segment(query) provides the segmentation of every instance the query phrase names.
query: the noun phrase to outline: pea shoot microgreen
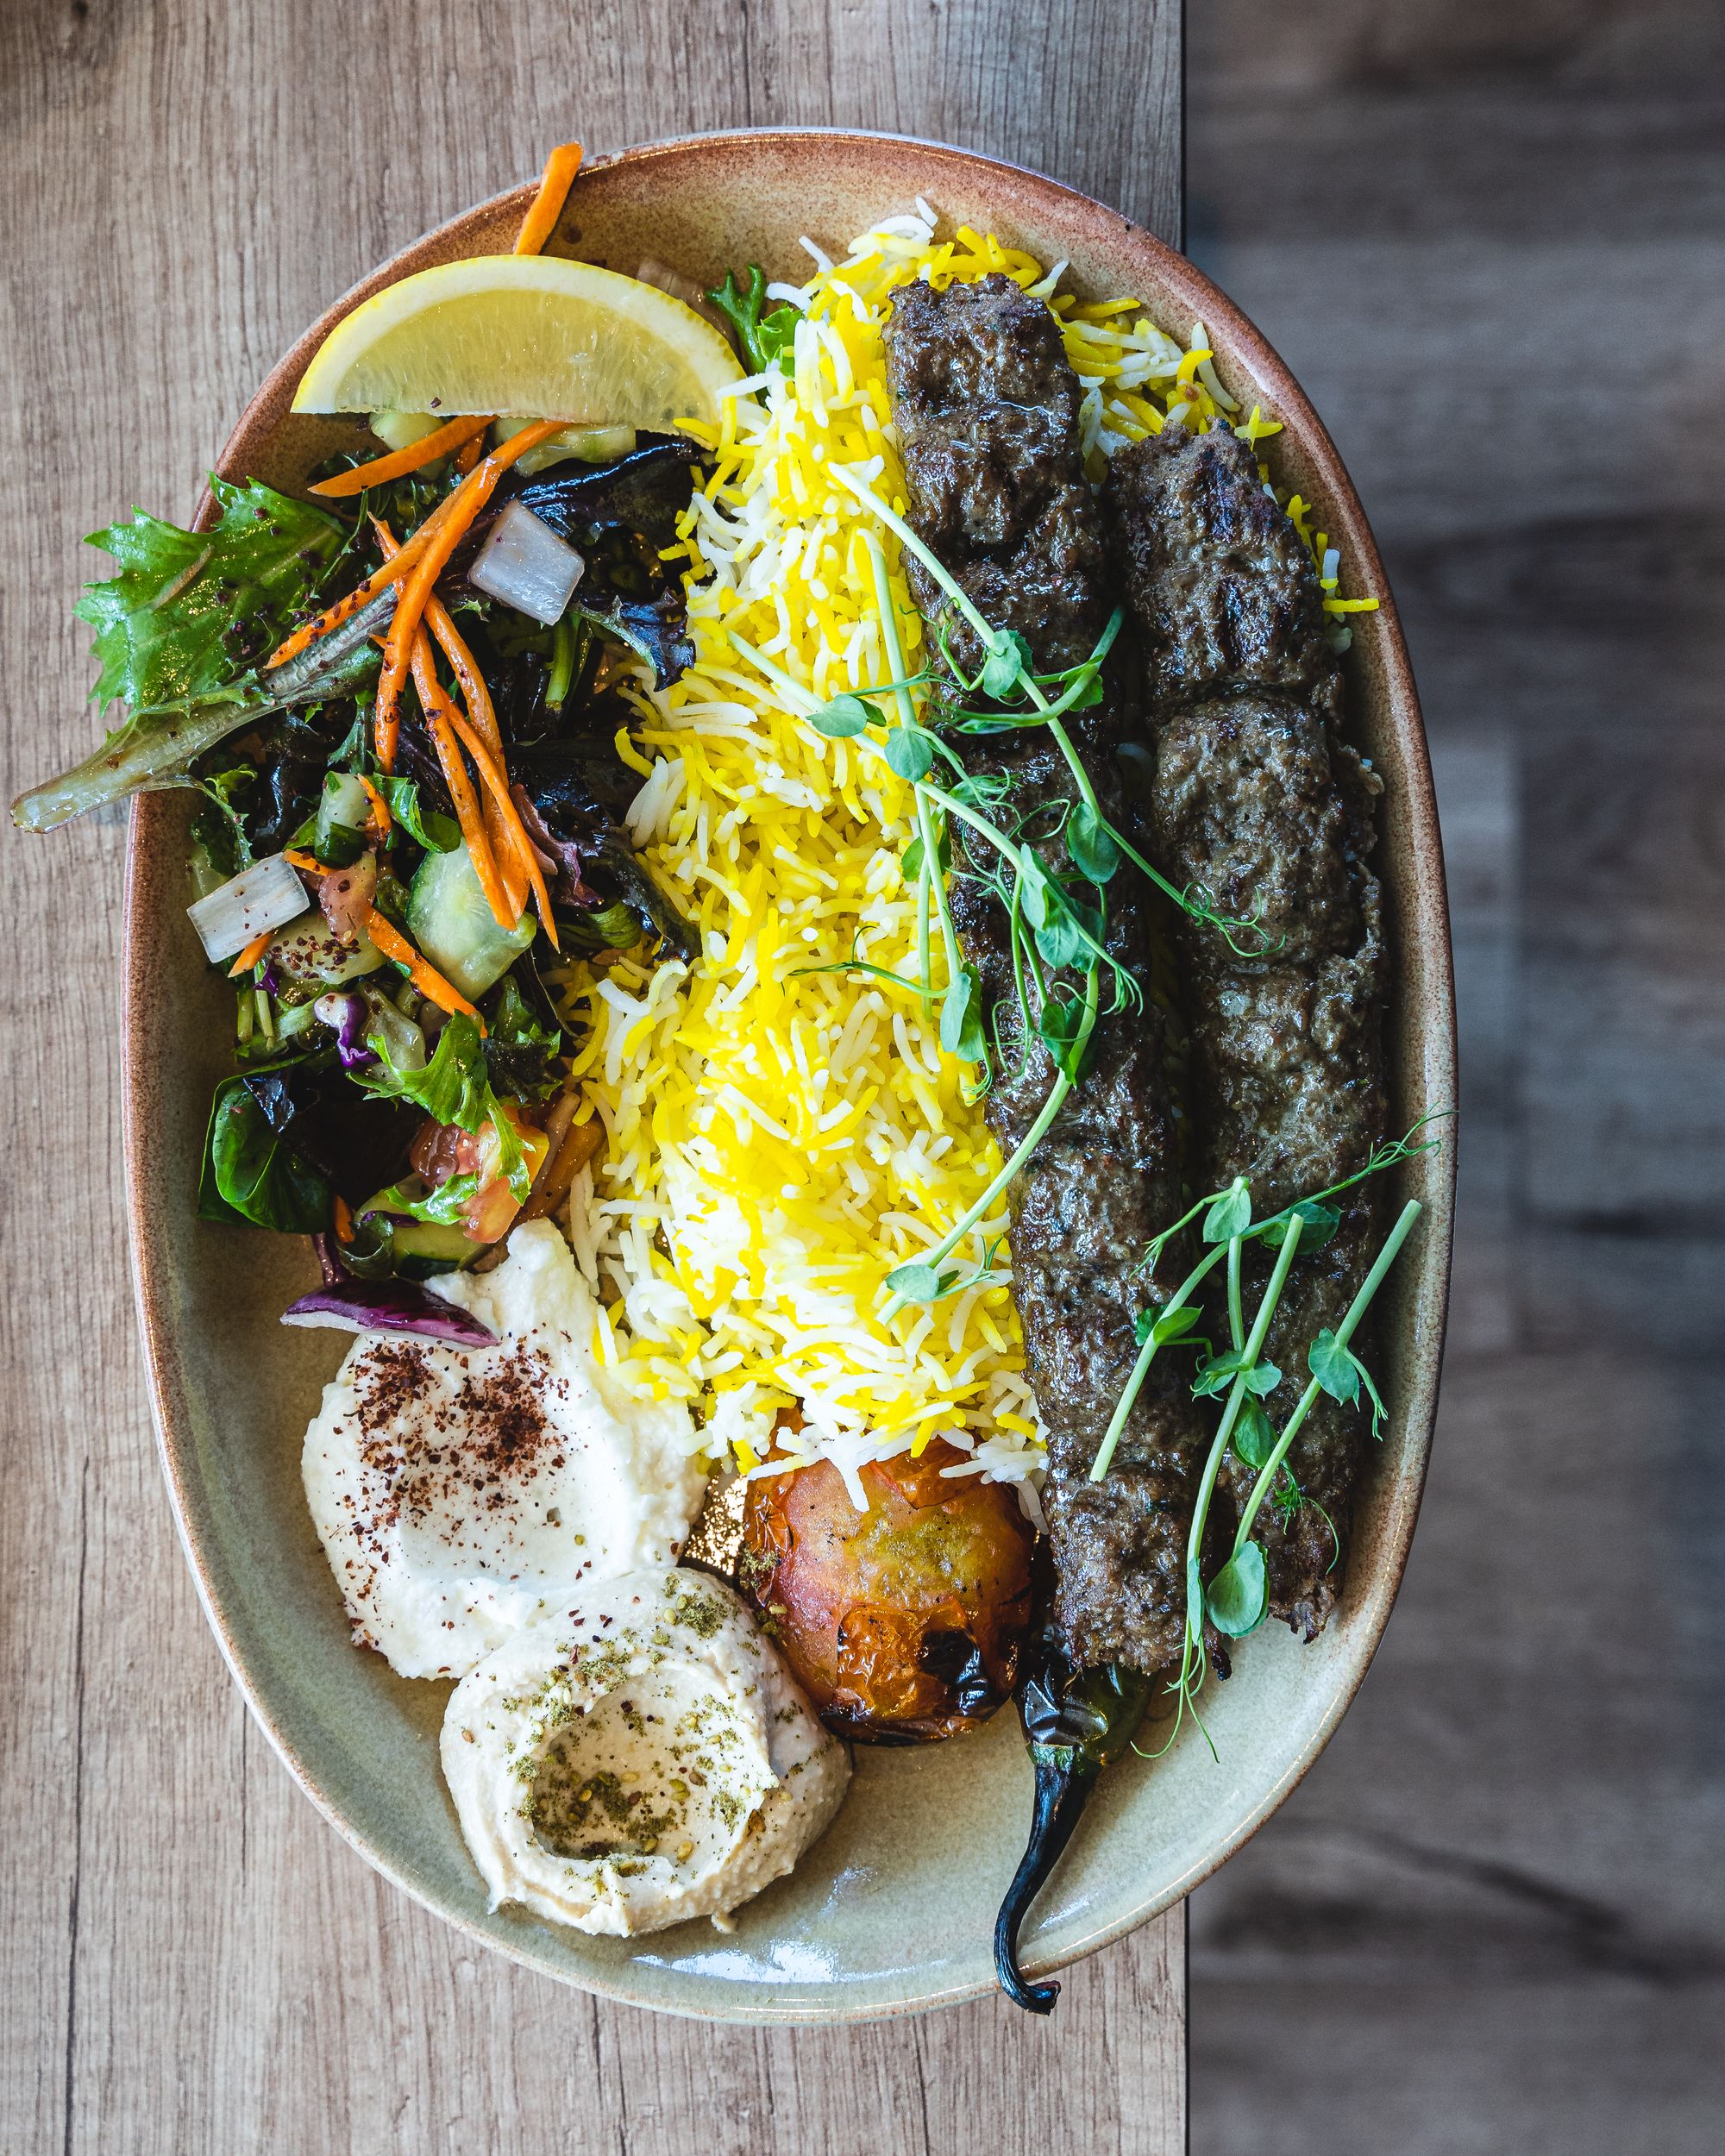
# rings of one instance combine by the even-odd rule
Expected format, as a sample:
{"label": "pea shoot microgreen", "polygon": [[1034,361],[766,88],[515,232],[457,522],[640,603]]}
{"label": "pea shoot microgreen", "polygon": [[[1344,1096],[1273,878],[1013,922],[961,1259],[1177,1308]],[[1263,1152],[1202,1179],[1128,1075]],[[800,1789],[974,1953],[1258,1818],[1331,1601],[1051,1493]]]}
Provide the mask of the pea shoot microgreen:
{"label": "pea shoot microgreen", "polygon": [[1095,703],[1101,694],[1100,671],[1124,618],[1116,608],[1091,655],[1064,674],[1047,678],[1060,692],[1051,700],[1034,670],[1029,646],[1018,632],[989,624],[957,580],[904,519],[853,467],[834,465],[833,476],[896,536],[929,574],[975,636],[984,659],[980,673],[969,679],[956,661],[945,622],[937,624],[938,641],[956,680],[965,693],[980,692],[1002,708],[1023,704],[1023,712],[963,711],[955,721],[961,729],[997,731],[1002,724],[1044,726],[1069,767],[1078,791],[1079,846],[1107,870],[1089,880],[1103,884],[1123,856],[1194,919],[1217,929],[1239,956],[1262,957],[1273,947],[1256,920],[1217,913],[1208,894],[1195,888],[1178,889],[1156,868],[1104,815],[1090,778],[1063,722],[1064,712]]}
{"label": "pea shoot microgreen", "polygon": [[[1031,1129],[989,1186],[935,1250],[887,1275],[887,1317],[907,1303],[926,1304],[989,1271],[953,1272],[944,1263],[1000,1200],[1053,1121],[1082,1071],[1101,1008],[1102,976],[1110,981],[1113,1009],[1135,1006],[1143,999],[1138,981],[1107,950],[1104,884],[1117,863],[1098,820],[1079,826],[1084,836],[1067,849],[1079,885],[1094,893],[1094,902],[1050,868],[1022,835],[998,821],[1011,785],[1000,774],[969,774],[944,740],[919,724],[911,691],[923,678],[907,673],[884,551],[873,533],[865,535],[889,680],[881,690],[849,692],[820,703],[734,632],[731,640],[827,738],[854,741],[881,755],[890,770],[913,787],[918,830],[902,859],[902,872],[917,887],[919,981],[913,986],[931,1012],[936,994],[932,968],[933,928],[938,922],[946,963],[946,987],[939,992],[941,1045],[981,1074],[983,1091],[994,1078],[982,977],[959,951],[946,886],[955,870],[950,835],[955,825],[982,851],[961,871],[994,892],[1007,914],[1021,1044],[1040,1041],[1054,1069],[1053,1083]],[[1015,637],[995,656],[998,678],[1028,679],[1029,650]],[[938,756],[952,768],[950,784],[934,779]],[[891,719],[875,698],[894,701]]]}

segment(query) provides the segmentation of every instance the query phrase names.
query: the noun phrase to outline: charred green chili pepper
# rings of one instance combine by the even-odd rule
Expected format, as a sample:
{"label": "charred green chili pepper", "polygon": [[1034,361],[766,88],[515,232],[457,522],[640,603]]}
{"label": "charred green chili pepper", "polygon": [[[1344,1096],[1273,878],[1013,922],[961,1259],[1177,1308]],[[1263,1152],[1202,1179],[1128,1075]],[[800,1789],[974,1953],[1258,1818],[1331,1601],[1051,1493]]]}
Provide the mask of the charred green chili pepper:
{"label": "charred green chili pepper", "polygon": [[1071,1838],[1100,1773],[1127,1748],[1143,1715],[1153,1681],[1135,1670],[1112,1666],[1075,1670],[1051,1616],[1027,1645],[1018,1696],[1020,1718],[1035,1774],[1032,1819],[1027,1848],[1000,1907],[994,1934],[994,1960],[1000,1984],[1008,1997],[1026,2010],[1043,2015],[1051,2012],[1061,1987],[1056,1982],[1028,1984],[1018,1963],[1018,1937],[1027,1911]]}

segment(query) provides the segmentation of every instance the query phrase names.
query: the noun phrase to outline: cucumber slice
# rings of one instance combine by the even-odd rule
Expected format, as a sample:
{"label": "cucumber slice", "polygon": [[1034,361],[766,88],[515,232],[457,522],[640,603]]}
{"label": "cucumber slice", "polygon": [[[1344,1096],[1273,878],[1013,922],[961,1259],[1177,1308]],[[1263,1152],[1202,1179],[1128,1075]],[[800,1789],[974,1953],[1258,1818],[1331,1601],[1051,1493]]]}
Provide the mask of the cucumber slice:
{"label": "cucumber slice", "polygon": [[313,849],[318,861],[336,868],[350,865],[365,849],[364,830],[369,805],[366,793],[356,775],[333,771],[326,775],[314,825]]}
{"label": "cucumber slice", "polygon": [[536,924],[526,915],[512,931],[499,927],[480,885],[465,843],[449,853],[428,853],[413,880],[405,913],[409,935],[430,962],[469,1000],[475,1000],[494,984],[532,941]]}
{"label": "cucumber slice", "polygon": [[447,423],[445,418],[436,414],[380,411],[369,416],[371,429],[392,451],[398,451],[429,436]]}
{"label": "cucumber slice", "polygon": [[397,1260],[434,1260],[457,1265],[463,1264],[479,1255],[483,1246],[472,1241],[459,1226],[397,1218],[392,1224],[392,1247]]}

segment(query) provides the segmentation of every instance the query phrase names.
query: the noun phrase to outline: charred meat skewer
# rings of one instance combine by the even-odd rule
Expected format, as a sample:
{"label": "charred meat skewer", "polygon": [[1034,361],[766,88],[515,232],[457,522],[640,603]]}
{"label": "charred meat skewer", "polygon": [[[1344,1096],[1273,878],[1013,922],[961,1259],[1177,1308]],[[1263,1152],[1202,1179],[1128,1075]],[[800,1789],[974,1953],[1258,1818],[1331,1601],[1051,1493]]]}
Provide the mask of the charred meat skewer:
{"label": "charred meat skewer", "polygon": [[[1379,883],[1367,865],[1378,780],[1342,736],[1340,674],[1327,636],[1320,588],[1305,543],[1263,485],[1253,451],[1225,429],[1195,437],[1174,428],[1120,453],[1107,488],[1139,632],[1156,749],[1151,857],[1176,887],[1201,887],[1223,912],[1258,918],[1263,956],[1244,959],[1213,931],[1177,915],[1172,925],[1193,1044],[1192,1092],[1204,1188],[1247,1177],[1259,1218],[1360,1171],[1386,1125],[1383,1016],[1387,971]],[[1337,1600],[1365,1419],[1326,1396],[1304,1425],[1254,1532],[1266,1555],[1269,1608],[1310,1639]],[[1335,1200],[1342,1218],[1332,1238],[1293,1267],[1265,1351],[1283,1380],[1264,1404],[1276,1426],[1285,1422],[1307,1382],[1306,1351],[1321,1326],[1336,1325],[1368,1270],[1378,1236],[1379,1179],[1371,1177]],[[1231,1455],[1222,1472],[1238,1504],[1256,1476]],[[1256,1254],[1260,1288],[1270,1254]]]}

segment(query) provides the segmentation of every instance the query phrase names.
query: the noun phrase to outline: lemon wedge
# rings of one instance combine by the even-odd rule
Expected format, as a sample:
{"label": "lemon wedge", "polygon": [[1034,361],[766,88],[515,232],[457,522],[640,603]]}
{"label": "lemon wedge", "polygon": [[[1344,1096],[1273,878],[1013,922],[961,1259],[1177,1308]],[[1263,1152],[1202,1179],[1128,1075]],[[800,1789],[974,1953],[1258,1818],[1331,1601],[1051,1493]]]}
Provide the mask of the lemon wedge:
{"label": "lemon wedge", "polygon": [[558,258],[505,255],[467,259],[420,272],[372,297],[336,326],[312,359],[293,398],[296,412],[417,412],[437,417],[487,413],[666,432],[681,418],[717,419],[719,393],[742,373],[728,341],[690,308],[658,287],[587,264]]}

